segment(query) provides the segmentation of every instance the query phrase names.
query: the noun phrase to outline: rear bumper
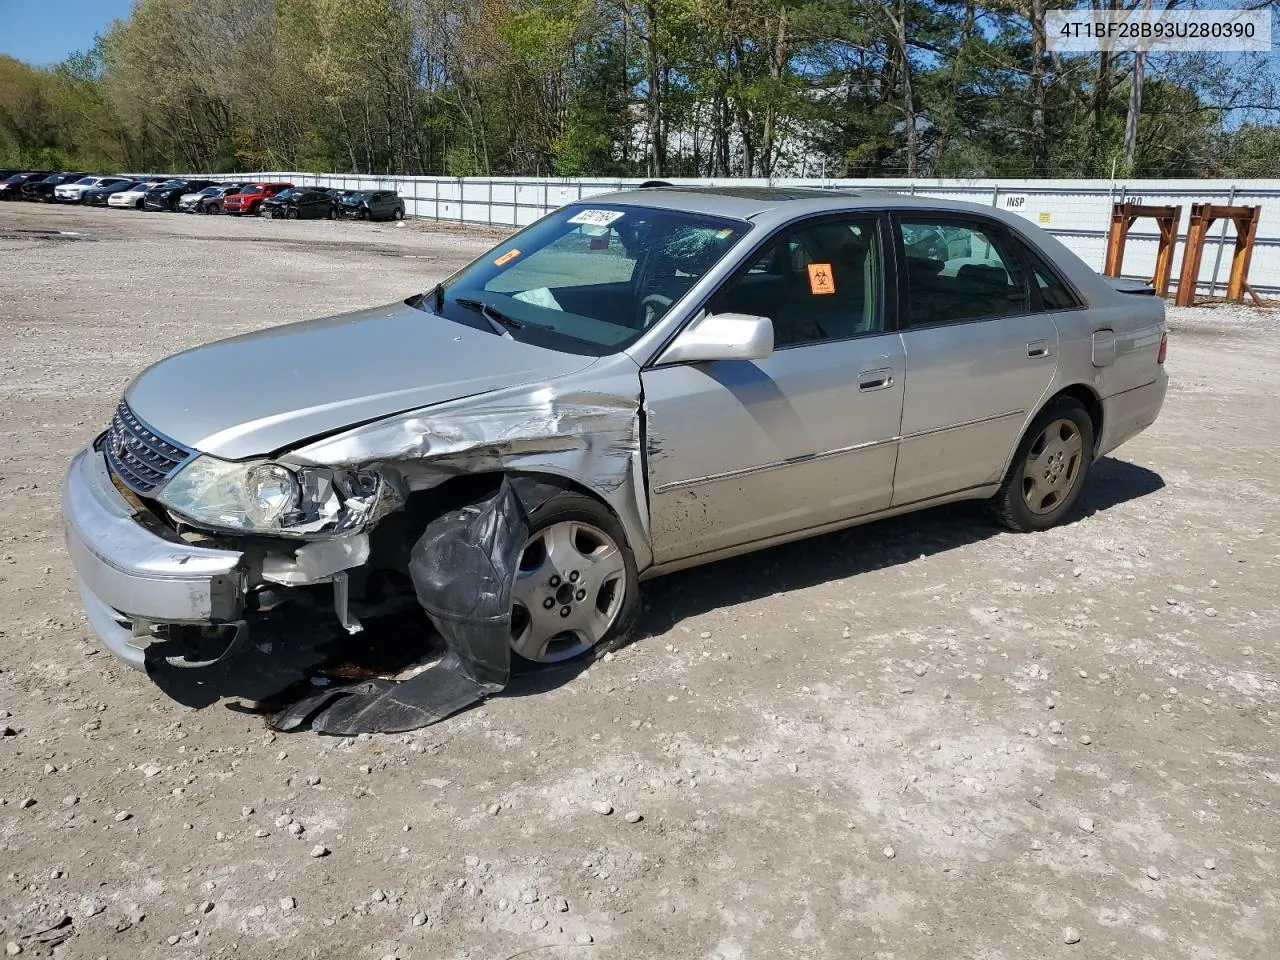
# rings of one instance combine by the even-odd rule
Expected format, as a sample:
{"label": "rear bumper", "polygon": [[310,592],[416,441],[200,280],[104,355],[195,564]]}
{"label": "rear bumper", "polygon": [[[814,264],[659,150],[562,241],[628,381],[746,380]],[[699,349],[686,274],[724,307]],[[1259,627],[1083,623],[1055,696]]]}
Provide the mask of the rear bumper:
{"label": "rear bumper", "polygon": [[1156,380],[1143,386],[1111,396],[1103,400],[1103,434],[1098,445],[1098,457],[1107,454],[1152,424],[1157,418],[1161,410],[1167,393],[1168,377],[1163,366],[1159,366]]}
{"label": "rear bumper", "polygon": [[167,540],[147,530],[137,519],[137,513],[112,484],[103,455],[89,447],[73,458],[64,484],[62,501],[67,544],[76,572],[87,618],[111,652],[134,668],[141,669],[152,624],[220,624],[237,621],[243,611],[246,579],[241,552],[196,547],[177,540]]}

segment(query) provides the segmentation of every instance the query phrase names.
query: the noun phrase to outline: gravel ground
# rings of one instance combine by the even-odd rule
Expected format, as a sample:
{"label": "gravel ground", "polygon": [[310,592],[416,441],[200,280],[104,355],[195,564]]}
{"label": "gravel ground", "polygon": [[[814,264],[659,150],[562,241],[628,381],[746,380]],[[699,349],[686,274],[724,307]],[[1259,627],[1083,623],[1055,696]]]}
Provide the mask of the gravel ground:
{"label": "gravel ground", "polygon": [[1159,423],[1097,466],[1081,519],[1045,535],[999,533],[973,507],[942,508],[651,582],[640,641],[537,696],[505,697],[415,735],[350,739],[274,735],[226,699],[200,710],[181,706],[100,650],[81,615],[60,528],[58,491],[67,458],[103,424],[123,386],[142,366],[181,347],[272,324],[400,298],[435,281],[489,244],[484,234],[424,226],[268,222],[0,204],[0,832],[0,944],[25,956],[137,958],[609,958],[1142,958],[1214,960],[1275,957],[1280,913],[1279,747],[1280,562],[1276,534],[1280,487],[1273,446],[1280,429],[1280,319],[1241,307],[1171,310],[1170,395]]}

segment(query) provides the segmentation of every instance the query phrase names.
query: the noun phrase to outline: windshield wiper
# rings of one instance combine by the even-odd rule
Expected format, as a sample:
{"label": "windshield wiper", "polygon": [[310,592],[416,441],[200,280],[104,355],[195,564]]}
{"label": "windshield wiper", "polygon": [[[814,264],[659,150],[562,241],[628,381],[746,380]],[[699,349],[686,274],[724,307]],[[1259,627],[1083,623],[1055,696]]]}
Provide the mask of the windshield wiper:
{"label": "windshield wiper", "polygon": [[453,301],[460,306],[477,311],[489,321],[497,333],[504,334],[510,329],[523,329],[523,323],[477,299],[465,298],[457,298]]}

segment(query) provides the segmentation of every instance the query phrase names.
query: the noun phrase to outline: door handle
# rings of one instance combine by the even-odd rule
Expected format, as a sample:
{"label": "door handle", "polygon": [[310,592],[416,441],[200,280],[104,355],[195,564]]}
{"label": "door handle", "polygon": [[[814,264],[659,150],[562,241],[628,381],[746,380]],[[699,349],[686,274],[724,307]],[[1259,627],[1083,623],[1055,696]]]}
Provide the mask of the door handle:
{"label": "door handle", "polygon": [[858,376],[858,387],[860,391],[867,392],[890,388],[894,382],[892,368],[887,367],[861,372]]}
{"label": "door handle", "polygon": [[1039,339],[1027,343],[1027,354],[1029,358],[1043,358],[1049,356],[1049,348],[1047,339]]}

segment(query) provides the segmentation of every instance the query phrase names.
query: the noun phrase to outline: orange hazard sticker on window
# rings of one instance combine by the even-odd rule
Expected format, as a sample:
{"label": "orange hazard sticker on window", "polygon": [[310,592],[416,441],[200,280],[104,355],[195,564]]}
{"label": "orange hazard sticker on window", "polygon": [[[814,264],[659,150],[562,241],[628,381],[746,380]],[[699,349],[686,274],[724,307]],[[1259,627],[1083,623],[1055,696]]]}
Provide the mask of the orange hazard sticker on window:
{"label": "orange hazard sticker on window", "polygon": [[513,248],[500,256],[493,261],[494,265],[500,267],[520,256],[520,250]]}
{"label": "orange hazard sticker on window", "polygon": [[835,286],[830,264],[822,263],[810,263],[808,267],[809,278],[811,293],[815,295],[826,295],[835,293]]}

